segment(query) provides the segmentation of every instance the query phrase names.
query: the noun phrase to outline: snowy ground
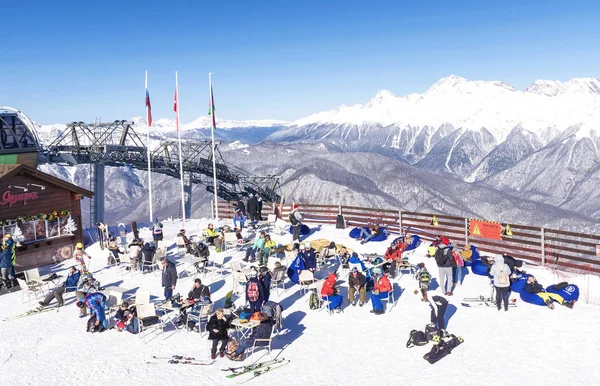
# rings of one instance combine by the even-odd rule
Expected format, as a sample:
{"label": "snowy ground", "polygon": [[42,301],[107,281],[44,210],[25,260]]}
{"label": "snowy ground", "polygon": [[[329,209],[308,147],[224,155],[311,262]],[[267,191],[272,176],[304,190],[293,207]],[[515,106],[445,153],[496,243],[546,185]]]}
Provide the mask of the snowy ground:
{"label": "snowy ground", "polygon": [[[445,385],[513,384],[518,380],[533,385],[597,384],[600,374],[597,359],[600,354],[600,337],[596,332],[600,318],[600,307],[586,304],[584,294],[573,310],[558,306],[554,311],[518,301],[518,307],[499,312],[492,308],[463,308],[459,301],[464,297],[489,293],[488,279],[469,273],[450,301],[448,331],[463,337],[465,342],[440,362],[430,366],[422,357],[432,346],[405,348],[411,329],[422,329],[429,320],[429,309],[413,292],[417,283],[407,274],[393,285],[398,301],[392,311],[378,317],[370,313],[371,306],[346,308],[344,313],[330,316],[325,312],[312,311],[299,295],[298,286],[292,286],[279,297],[274,291],[271,298],[284,306],[284,331],[273,342],[274,354],[291,360],[290,364],[252,382],[271,384],[284,381],[287,385],[330,385],[334,383],[352,385]],[[100,334],[85,333],[86,319],[79,318],[71,297],[68,305],[57,312],[50,312],[13,321],[0,322],[0,372],[3,384],[64,385],[80,383],[169,385],[195,383],[217,385],[235,384],[248,378],[226,379],[222,368],[240,364],[224,358],[212,366],[194,366],[158,364],[146,364],[153,356],[180,354],[203,358],[209,355],[206,339],[197,334],[182,331],[166,338],[159,337],[145,344],[136,336],[111,330]],[[105,268],[106,256],[95,246],[87,249],[93,256],[90,269],[104,286],[115,285],[132,289],[131,294],[139,287],[151,290],[153,295],[162,299],[161,279],[151,274],[122,276],[113,268]],[[323,238],[342,243],[362,253],[383,252],[388,243],[370,243],[363,246],[348,238],[347,233],[324,225],[320,230],[310,235],[309,240]],[[0,296],[0,318],[20,313],[34,306],[21,303],[21,292]],[[231,274],[209,283],[216,306],[222,306],[225,294],[232,288]],[[556,272],[528,267],[545,286],[562,280]],[[424,244],[410,258],[412,263],[425,262],[434,277],[438,275],[433,259],[426,259]],[[208,221],[195,219],[185,224],[189,234],[199,234]],[[165,223],[165,236],[172,241],[181,223]],[[175,290],[185,296],[192,286],[192,279],[182,279]],[[600,292],[600,283],[597,277],[591,277],[592,295]],[[280,244],[290,243],[290,235],[273,237]],[[581,286],[588,282],[586,276],[573,278]],[[60,266],[47,267],[53,271],[70,266],[68,261]],[[143,229],[140,236],[150,239],[150,230]],[[340,281],[343,295],[347,293],[347,282]],[[242,259],[243,255],[237,253],[232,260]],[[324,270],[318,276],[325,276],[328,272]]]}

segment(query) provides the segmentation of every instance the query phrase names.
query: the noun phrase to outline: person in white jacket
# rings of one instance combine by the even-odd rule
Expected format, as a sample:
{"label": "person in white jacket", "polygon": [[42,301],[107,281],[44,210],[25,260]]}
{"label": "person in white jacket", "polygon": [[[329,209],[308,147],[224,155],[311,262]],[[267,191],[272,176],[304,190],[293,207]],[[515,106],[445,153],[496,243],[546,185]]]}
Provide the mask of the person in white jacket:
{"label": "person in white jacket", "polygon": [[493,284],[495,288],[495,298],[497,309],[501,311],[501,301],[503,302],[505,311],[508,311],[508,292],[510,285],[510,281],[509,277],[511,273],[510,267],[504,262],[503,256],[494,257],[494,262],[490,269],[489,274],[493,279]]}

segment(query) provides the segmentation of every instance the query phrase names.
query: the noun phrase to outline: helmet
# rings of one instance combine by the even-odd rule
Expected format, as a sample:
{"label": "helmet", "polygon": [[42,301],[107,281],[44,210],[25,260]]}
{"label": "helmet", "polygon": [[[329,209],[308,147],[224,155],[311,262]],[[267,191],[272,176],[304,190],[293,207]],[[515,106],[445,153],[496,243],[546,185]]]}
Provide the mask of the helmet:
{"label": "helmet", "polygon": [[382,273],[382,269],[379,267],[377,267],[373,269],[373,274],[377,275],[381,275]]}
{"label": "helmet", "polygon": [[76,245],[76,248],[79,249],[83,249],[83,244],[80,242],[79,241]]}
{"label": "helmet", "polygon": [[11,234],[5,234],[4,238],[9,239],[7,238],[11,238]]}

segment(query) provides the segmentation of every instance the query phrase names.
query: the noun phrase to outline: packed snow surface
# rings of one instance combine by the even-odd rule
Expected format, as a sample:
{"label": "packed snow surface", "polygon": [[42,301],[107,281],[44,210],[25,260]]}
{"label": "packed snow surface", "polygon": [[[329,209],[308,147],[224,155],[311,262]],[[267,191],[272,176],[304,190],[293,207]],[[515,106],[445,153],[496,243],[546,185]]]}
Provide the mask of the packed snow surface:
{"label": "packed snow surface", "polygon": [[[429,319],[430,309],[413,291],[418,285],[410,275],[406,274],[393,284],[398,301],[391,311],[377,317],[370,313],[370,302],[361,308],[344,305],[344,313],[329,316],[326,311],[310,311],[307,301],[300,297],[299,286],[286,283],[287,290],[280,295],[272,291],[271,298],[284,306],[284,330],[273,341],[273,355],[290,359],[290,364],[260,377],[248,384],[323,385],[508,385],[524,379],[530,385],[595,384],[600,376],[597,360],[600,350],[600,337],[596,332],[600,318],[600,307],[585,303],[589,295],[591,304],[597,302],[600,286],[598,278],[572,274],[568,280],[581,286],[582,296],[573,310],[558,306],[554,310],[517,301],[518,307],[499,312],[494,308],[466,308],[460,305],[462,298],[489,294],[489,283],[486,278],[471,274],[465,277],[463,286],[456,289],[447,312],[448,331],[464,338],[464,343],[439,362],[432,366],[421,357],[433,346],[405,348],[409,333],[413,329],[423,330]],[[0,322],[0,370],[3,385],[131,384],[136,385],[238,384],[250,376],[227,379],[221,368],[251,363],[265,353],[259,350],[253,358],[240,363],[219,358],[212,366],[149,364],[153,355],[166,356],[177,354],[208,359],[209,351],[206,337],[184,331],[173,334],[171,330],[145,344],[138,336],[111,330],[96,335],[85,332],[87,319],[80,319],[72,296],[62,309],[16,320]],[[163,300],[160,278],[152,274],[120,274],[115,267],[106,268],[106,254],[95,245],[86,249],[93,257],[89,268],[104,286],[115,285],[131,289],[126,295],[133,295],[138,288],[150,289],[155,300]],[[337,230],[332,226],[320,226],[307,240],[328,239],[355,249],[360,253],[383,252],[389,242],[360,244],[348,237],[348,230]],[[209,284],[216,307],[222,305],[226,293],[233,288],[231,275],[202,278],[205,284]],[[21,313],[36,306],[21,303],[21,291],[0,297],[0,313],[3,318]],[[530,266],[525,269],[536,275],[541,284],[548,285],[563,281],[568,274]],[[433,276],[438,277],[435,262],[425,257],[426,242],[410,256],[411,263],[425,262]],[[187,234],[200,234],[209,220],[186,221]],[[166,240],[174,241],[181,222],[164,222]],[[178,281],[176,291],[185,297],[192,286],[192,279],[185,278]],[[67,261],[57,266],[46,267],[46,271],[61,272],[73,263]],[[291,235],[272,236],[280,244],[290,243]],[[228,257],[227,262],[243,258],[242,253],[229,254],[223,251]],[[340,276],[341,293],[347,295],[347,282]],[[150,229],[142,229],[141,237],[151,239]],[[319,271],[317,277],[325,277],[331,268]],[[176,260],[173,244],[168,258]],[[586,293],[588,280],[592,290]],[[244,299],[237,299],[236,304],[241,305]]]}

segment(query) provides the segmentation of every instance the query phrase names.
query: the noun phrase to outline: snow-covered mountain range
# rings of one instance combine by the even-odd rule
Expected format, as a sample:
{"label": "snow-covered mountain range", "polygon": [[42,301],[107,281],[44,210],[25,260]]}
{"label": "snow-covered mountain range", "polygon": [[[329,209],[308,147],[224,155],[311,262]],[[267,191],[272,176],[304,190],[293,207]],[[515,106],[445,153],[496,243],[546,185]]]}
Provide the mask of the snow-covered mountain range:
{"label": "snow-covered mountain range", "polygon": [[[570,226],[579,220],[589,225],[600,219],[600,192],[597,188],[600,176],[600,80],[593,78],[581,78],[563,82],[538,80],[522,91],[498,81],[472,81],[453,75],[437,82],[424,93],[396,96],[388,91],[380,91],[364,105],[345,106],[314,114],[290,123],[272,120],[256,121],[217,121],[216,138],[236,144],[224,148],[234,164],[260,174],[275,173],[284,175],[284,194],[297,200],[322,203],[343,201],[349,204],[395,205],[412,210],[435,210],[462,215],[472,214],[492,219],[508,216],[507,220],[542,225],[556,224],[560,217],[571,217]],[[119,182],[119,192],[144,186],[143,172],[118,169],[111,178]],[[181,126],[183,138],[198,139],[210,136],[210,118],[206,116]],[[150,134],[155,139],[176,136],[174,120],[156,119]],[[392,174],[385,178],[374,178],[369,171],[386,170],[385,163],[405,179],[400,190]],[[324,169],[340,172],[317,178],[309,174],[320,167],[314,162],[315,152],[331,154],[321,158]],[[50,140],[64,125],[39,127],[43,140]],[[146,205],[144,193],[140,193],[135,205],[125,210],[142,214]],[[163,191],[177,193],[176,181],[164,176]],[[120,205],[114,205],[115,216],[123,212],[123,197],[114,196]],[[177,216],[179,207],[175,204],[160,214]],[[376,169],[358,167],[357,159],[362,159],[368,165],[376,160]],[[196,210],[207,210],[206,203],[211,198],[199,198]],[[142,118],[134,118],[135,126],[146,127]],[[333,162],[343,159],[344,169]],[[80,172],[64,172],[73,178]],[[202,186],[198,191],[202,197],[206,195]],[[416,177],[419,170],[426,182]],[[371,187],[363,186],[363,181],[370,181]],[[410,167],[408,175],[400,171]]]}

